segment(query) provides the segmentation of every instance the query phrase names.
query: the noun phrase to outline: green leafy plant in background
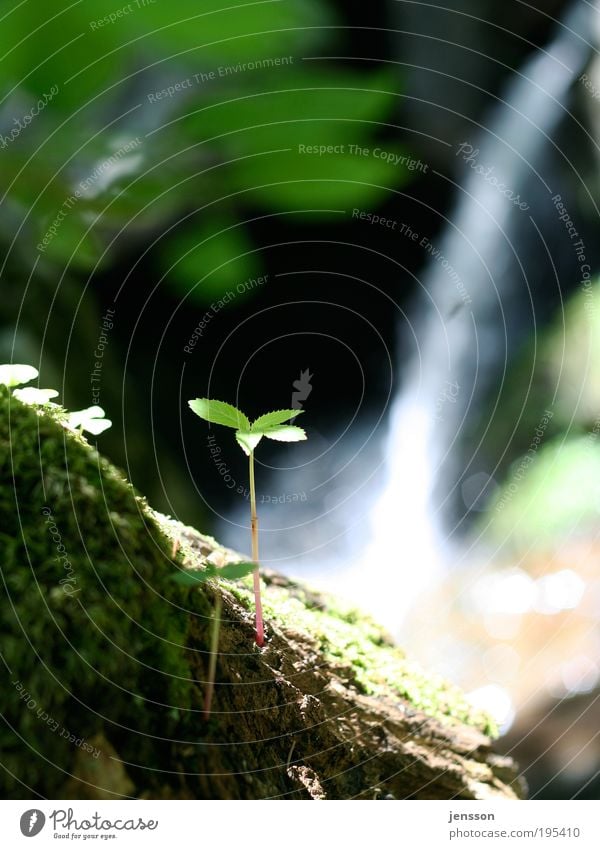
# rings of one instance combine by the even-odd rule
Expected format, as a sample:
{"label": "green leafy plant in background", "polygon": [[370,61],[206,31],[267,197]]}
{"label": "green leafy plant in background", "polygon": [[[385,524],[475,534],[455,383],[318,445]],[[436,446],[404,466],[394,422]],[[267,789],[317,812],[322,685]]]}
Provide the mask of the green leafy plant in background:
{"label": "green leafy plant in background", "polygon": [[[165,274],[166,283],[206,304],[236,283],[263,270],[259,252],[246,223],[249,214],[328,218],[345,206],[371,206],[414,175],[373,155],[353,155],[351,144],[373,151],[381,145],[390,153],[402,151],[396,142],[377,141],[376,127],[389,124],[398,88],[393,71],[357,72],[328,60],[321,66],[301,58],[332,44],[338,19],[328,0],[291,0],[223,5],[212,0],[147,4],[115,19],[113,0],[88,0],[56,10],[22,2],[3,17],[0,37],[1,92],[7,116],[36,116],[11,139],[12,123],[0,124],[3,163],[0,188],[7,193],[7,212],[0,224],[0,233],[25,268],[31,265],[31,245],[46,242],[39,254],[39,271],[46,274],[67,264],[76,272],[108,267],[118,251],[146,244],[153,233],[163,233],[150,249]],[[325,153],[306,152],[316,146]]]}
{"label": "green leafy plant in background", "polygon": [[[59,396],[58,391],[53,389],[43,389],[24,385],[39,377],[38,370],[31,366],[22,364],[1,364],[0,369],[0,383],[13,390],[11,395],[21,402],[33,406],[51,406],[61,410],[60,406],[51,400]],[[86,409],[69,413],[65,412],[64,425],[73,430],[86,431],[94,435],[99,435],[112,426],[112,422],[106,418],[104,410],[96,405]]]}
{"label": "green leafy plant in background", "polygon": [[294,425],[284,424],[304,411],[285,409],[270,412],[259,417],[252,422],[244,413],[228,403],[204,398],[197,398],[188,402],[193,412],[205,421],[234,429],[236,440],[249,459],[249,475],[251,514],[252,559],[254,563],[254,587],[256,630],[256,642],[259,647],[264,646],[264,625],[262,609],[259,566],[258,531],[258,519],[256,505],[254,462],[254,451],[263,437],[282,442],[296,442],[307,438],[304,430]]}
{"label": "green leafy plant in background", "polygon": [[[481,416],[481,429],[473,431],[473,439],[480,440],[490,466],[497,463],[494,476],[498,484],[476,526],[495,549],[500,545],[514,556],[536,549],[547,550],[575,534],[586,534],[597,524],[599,511],[600,449],[598,410],[600,406],[600,311],[589,307],[600,297],[600,282],[597,278],[590,287],[575,289],[556,310],[551,322],[525,342],[508,367],[501,392],[487,403]],[[497,445],[511,445],[498,461]],[[501,416],[492,413],[495,407],[503,411]]]}
{"label": "green leafy plant in background", "polygon": [[593,431],[583,434],[573,429],[572,433],[561,435],[540,446],[535,455],[527,454],[515,460],[480,524],[481,532],[496,545],[506,546],[511,550],[531,552],[537,548],[547,549],[573,537],[576,533],[583,534],[597,527],[599,510],[598,485],[600,478],[600,446],[596,445],[597,435]]}
{"label": "green leafy plant in background", "polygon": [[[202,569],[189,570],[178,573],[173,579],[178,583],[185,586],[193,586],[216,580],[226,580],[231,581],[240,579],[251,573],[255,568],[255,563],[239,562],[227,564],[219,568],[209,563]],[[210,716],[214,691],[218,653],[219,637],[222,612],[222,595],[218,592],[216,593],[211,634],[210,652],[204,706],[204,717],[207,721]]]}

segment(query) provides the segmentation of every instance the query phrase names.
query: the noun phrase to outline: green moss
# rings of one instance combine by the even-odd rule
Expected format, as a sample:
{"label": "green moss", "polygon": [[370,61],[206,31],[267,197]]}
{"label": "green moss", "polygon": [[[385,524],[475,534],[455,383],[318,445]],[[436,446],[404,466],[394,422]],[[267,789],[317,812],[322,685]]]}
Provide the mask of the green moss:
{"label": "green moss", "polygon": [[[456,720],[477,727],[491,736],[497,736],[497,728],[489,716],[473,707],[460,689],[440,677],[426,673],[398,647],[394,646],[384,630],[368,616],[334,598],[319,596],[299,587],[291,589],[267,583],[263,596],[263,605],[266,619],[272,623],[303,634],[311,634],[325,660],[337,666],[362,693],[375,696],[400,697],[407,700],[413,707],[445,722]],[[252,609],[253,599],[250,580],[246,579],[243,586],[237,585],[233,590],[238,600],[248,609]],[[314,601],[320,598],[321,604]]]}
{"label": "green moss", "polygon": [[[19,403],[0,386],[0,564],[2,570],[0,628],[0,648],[7,674],[0,692],[0,708],[5,721],[0,730],[4,769],[19,776],[27,762],[27,783],[52,796],[65,779],[75,751],[66,734],[86,739],[107,729],[112,739],[125,740],[137,763],[151,758],[152,736],[162,720],[168,731],[172,708],[189,708],[192,696],[185,647],[189,619],[175,608],[190,595],[173,584],[170,546],[127,481],[81,437],[64,430],[62,412],[42,412]],[[7,773],[0,781],[9,794],[19,786]],[[32,753],[41,752],[48,762]],[[195,593],[196,604],[203,598]]]}
{"label": "green moss", "polygon": [[[83,439],[65,428],[61,410],[41,410],[21,404],[0,386],[0,571],[0,646],[5,674],[0,692],[2,765],[0,787],[6,796],[30,795],[15,776],[20,776],[28,787],[53,799],[68,778],[76,750],[66,736],[87,740],[99,733],[109,738],[125,762],[141,765],[135,784],[145,788],[173,763],[168,738],[191,739],[197,737],[201,690],[195,685],[187,643],[193,622],[195,639],[209,623],[214,588],[189,590],[173,582],[173,537],[182,541],[179,559],[197,565],[212,546],[206,537],[201,543],[178,524],[158,518],[119,472]],[[470,709],[461,693],[441,680],[427,676],[390,643],[381,628],[360,613],[329,599],[324,610],[321,597],[302,587],[272,584],[265,592],[265,614],[275,627],[284,626],[312,639],[318,651],[362,692],[377,696],[402,696],[417,708],[444,720],[458,719],[491,731],[486,718]],[[252,609],[252,593],[244,585],[228,584],[246,608]]]}

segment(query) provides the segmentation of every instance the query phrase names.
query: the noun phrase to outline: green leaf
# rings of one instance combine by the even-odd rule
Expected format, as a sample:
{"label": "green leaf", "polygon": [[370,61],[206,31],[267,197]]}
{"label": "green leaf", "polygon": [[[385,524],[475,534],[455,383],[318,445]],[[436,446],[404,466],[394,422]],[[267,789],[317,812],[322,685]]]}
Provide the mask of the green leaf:
{"label": "green leaf", "polygon": [[248,456],[252,453],[262,438],[262,433],[258,434],[252,433],[248,430],[238,430],[235,435],[237,442]]}
{"label": "green leaf", "polygon": [[[61,108],[70,112],[121,81],[123,63],[138,73],[146,66],[146,55],[153,55],[158,62],[166,62],[176,52],[182,78],[186,76],[185,59],[190,65],[188,71],[196,98],[203,97],[207,88],[218,88],[228,80],[240,86],[247,85],[247,79],[259,71],[261,60],[293,54],[294,63],[300,64],[305,51],[331,37],[328,26],[335,22],[330,5],[317,0],[287,0],[283,2],[243,2],[223,3],[219,0],[179,0],[175,2],[117,3],[113,0],[87,0],[83,3],[61,3],[46,7],[29,3],[3,3],[0,36],[4,88],[8,88],[15,81],[23,80],[34,97],[48,91],[52,82],[60,83],[60,95],[55,99]],[[201,69],[213,73],[214,79],[196,83],[192,72]],[[77,72],[77,77],[69,84],[64,82]],[[258,61],[258,68],[243,66]],[[281,68],[267,68],[272,74]]]}
{"label": "green leaf", "polygon": [[265,429],[282,423],[300,414],[302,410],[281,409],[260,416],[252,423],[251,430],[253,432],[264,432]]}
{"label": "green leaf", "polygon": [[192,226],[178,233],[167,242],[162,252],[161,260],[168,273],[168,280],[181,291],[189,293],[196,302],[212,305],[214,313],[223,307],[217,302],[224,295],[223,305],[241,296],[236,284],[250,277],[258,277],[262,271],[260,257],[255,250],[248,231],[244,226],[223,213],[216,213],[211,209],[195,220]]}
{"label": "green leaf", "polygon": [[172,577],[172,580],[177,583],[184,586],[194,586],[198,584],[201,584],[215,577],[216,567],[208,567],[204,569],[180,571]]}
{"label": "green leaf", "polygon": [[277,441],[286,442],[294,442],[308,439],[307,438],[305,431],[299,427],[288,425],[281,425],[270,428],[264,430],[264,436]]}
{"label": "green leaf", "polygon": [[[236,2],[224,3],[220,0],[177,0],[177,3],[157,2],[153,4],[147,3],[139,14],[124,15],[111,29],[123,29],[129,40],[139,39],[143,32],[142,48],[157,55],[170,56],[174,51],[178,54],[193,51],[192,57],[201,56],[202,71],[213,71],[213,78],[197,84],[200,92],[210,86],[217,87],[229,78],[242,86],[245,77],[257,72],[252,65],[244,68],[244,63],[251,63],[270,57],[298,54],[328,37],[327,26],[335,22],[330,6],[316,0],[288,0],[276,3]],[[103,0],[109,12],[115,12],[115,0]],[[279,69],[274,65],[271,74]]]}
{"label": "green leaf", "polygon": [[[330,209],[362,206],[368,208],[390,197],[392,191],[412,179],[414,173],[372,155],[367,156],[353,155],[348,152],[319,157],[299,153],[297,148],[263,157],[241,160],[233,164],[226,174],[232,190],[247,191],[246,202],[260,204],[269,210]],[[390,146],[389,151],[393,154],[401,151]]]}
{"label": "green leaf", "polygon": [[233,406],[224,402],[202,398],[197,398],[188,402],[192,411],[201,418],[211,423],[230,427],[235,429],[250,430],[250,422],[246,415]]}
{"label": "green leaf", "polygon": [[179,571],[172,579],[177,583],[184,586],[194,586],[213,579],[235,580],[240,579],[251,573],[256,568],[256,564],[251,562],[241,562],[228,564],[220,568],[213,565],[208,565],[201,569]]}
{"label": "green leaf", "polygon": [[[304,65],[280,68],[276,76],[272,69],[245,79],[245,87],[232,88],[228,97],[222,86],[215,91],[214,101],[193,111],[185,120],[196,139],[210,138],[220,135],[219,144],[232,155],[244,155],[306,144],[346,145],[352,143],[363,143],[395,108],[397,81],[389,71],[370,74],[329,69],[325,72]],[[212,90],[205,88],[206,95],[210,97]]]}
{"label": "green leaf", "polygon": [[[104,245],[98,225],[89,230],[90,220],[96,219],[96,213],[90,209],[88,204],[81,201],[79,207],[75,205],[70,213],[63,218],[57,226],[56,235],[51,235],[48,228],[53,224],[52,217],[43,222],[39,232],[38,241],[42,242],[44,238],[50,239],[43,253],[48,259],[79,269],[85,269],[101,265],[106,259]],[[58,208],[55,215],[65,210]]]}
{"label": "green leaf", "polygon": [[216,570],[218,573],[217,577],[228,580],[238,580],[252,573],[256,568],[257,564],[253,562],[241,562],[228,564]]}

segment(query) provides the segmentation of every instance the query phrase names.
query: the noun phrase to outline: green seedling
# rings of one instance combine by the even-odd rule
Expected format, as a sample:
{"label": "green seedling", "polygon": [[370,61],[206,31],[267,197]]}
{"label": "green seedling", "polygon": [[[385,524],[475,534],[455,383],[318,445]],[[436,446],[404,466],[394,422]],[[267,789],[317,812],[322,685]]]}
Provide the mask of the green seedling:
{"label": "green seedling", "polygon": [[249,475],[251,515],[252,557],[254,564],[254,586],[256,629],[256,642],[259,647],[264,646],[264,625],[261,600],[258,541],[258,521],[256,505],[254,466],[254,451],[263,436],[276,441],[293,442],[307,439],[304,430],[294,425],[283,424],[303,411],[286,409],[274,411],[260,416],[251,423],[248,417],[232,405],[219,401],[198,398],[189,401],[189,406],[196,415],[210,423],[233,428],[237,442],[249,458]]}
{"label": "green seedling", "polygon": [[[173,578],[176,582],[185,586],[193,586],[217,579],[236,580],[244,577],[254,571],[255,563],[241,562],[218,567],[208,564],[203,569],[188,570],[180,572]],[[214,690],[222,608],[222,596],[217,591],[213,615],[208,673],[203,712],[204,719],[209,720]]]}

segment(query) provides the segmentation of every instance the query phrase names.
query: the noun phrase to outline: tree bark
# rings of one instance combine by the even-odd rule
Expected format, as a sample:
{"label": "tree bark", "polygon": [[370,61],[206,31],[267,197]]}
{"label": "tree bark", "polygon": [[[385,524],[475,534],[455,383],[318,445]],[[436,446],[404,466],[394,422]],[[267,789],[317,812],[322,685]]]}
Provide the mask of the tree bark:
{"label": "tree bark", "polygon": [[[0,632],[4,678],[0,689],[2,765],[0,788],[4,796],[64,798],[321,799],[516,799],[525,794],[512,761],[494,754],[484,717],[472,711],[459,690],[428,676],[401,653],[371,619],[276,573],[264,572],[265,647],[255,645],[252,582],[205,582],[189,590],[172,580],[178,571],[241,559],[209,537],[151,510],[121,475],[78,435],[69,432],[59,411],[36,411],[18,402],[0,387],[0,505],[3,517],[0,551],[3,581]],[[216,592],[222,596],[222,618],[212,711],[209,720],[203,718],[210,654],[211,618]]]}

